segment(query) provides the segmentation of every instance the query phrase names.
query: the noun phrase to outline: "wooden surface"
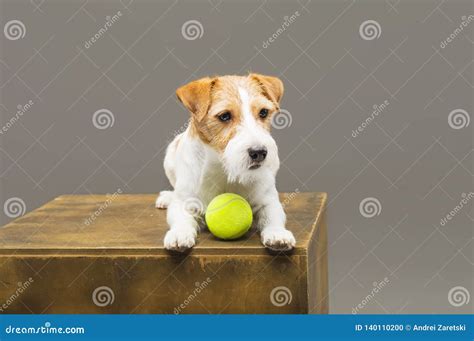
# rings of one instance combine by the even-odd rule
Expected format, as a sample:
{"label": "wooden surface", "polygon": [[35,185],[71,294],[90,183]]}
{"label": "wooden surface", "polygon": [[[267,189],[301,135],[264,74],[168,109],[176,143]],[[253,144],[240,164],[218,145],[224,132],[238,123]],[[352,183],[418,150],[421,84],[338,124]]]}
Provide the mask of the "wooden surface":
{"label": "wooden surface", "polygon": [[[10,223],[0,229],[0,254],[50,254],[58,253],[85,254],[103,253],[116,254],[164,254],[163,239],[168,227],[166,221],[166,210],[159,210],[154,207],[156,195],[147,194],[145,195],[119,195],[115,197],[103,195],[67,195],[58,197],[45,205]],[[299,193],[284,207],[287,214],[287,226],[297,237],[296,254],[305,252],[311,237],[314,233],[313,229],[318,225],[313,223],[319,218],[327,196],[323,193]],[[193,254],[265,254],[264,250],[257,235],[253,229],[244,237],[235,241],[221,241],[210,234],[205,228],[199,236],[199,241],[193,250]],[[92,216],[97,212],[97,216],[90,226],[84,223]],[[289,194],[282,194],[281,199],[283,203]]]}
{"label": "wooden surface", "polygon": [[[120,195],[116,197],[101,195],[86,195],[62,196],[16,220],[0,228],[0,292],[0,305],[11,297],[20,284],[30,278],[34,281],[16,300],[9,300],[10,304],[1,313],[172,313],[186,300],[198,284],[209,278],[211,284],[189,303],[179,313],[327,313],[327,246],[324,208],[327,194],[321,193],[281,194],[287,216],[287,226],[295,235],[297,242],[296,249],[288,253],[270,252],[262,246],[258,235],[253,229],[241,239],[234,241],[219,241],[206,230],[201,233],[197,244],[190,252],[182,254],[171,253],[163,249],[163,237],[168,228],[165,219],[166,211],[154,209],[155,195]],[[107,285],[114,293],[114,303],[102,307],[92,303],[91,296],[94,289]],[[272,304],[270,294],[275,287],[286,287],[291,293],[291,302],[282,306]],[[95,221],[87,225],[85,220],[96,215]]]}

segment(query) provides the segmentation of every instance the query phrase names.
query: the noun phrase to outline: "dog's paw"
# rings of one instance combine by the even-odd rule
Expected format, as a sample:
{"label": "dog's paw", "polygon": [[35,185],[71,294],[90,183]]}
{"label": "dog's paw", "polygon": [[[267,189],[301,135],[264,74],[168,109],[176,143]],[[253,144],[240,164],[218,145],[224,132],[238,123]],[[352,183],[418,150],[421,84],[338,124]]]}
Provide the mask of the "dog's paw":
{"label": "dog's paw", "polygon": [[169,250],[178,251],[182,252],[194,246],[196,242],[196,238],[197,234],[195,230],[191,229],[184,229],[172,229],[167,232],[164,239],[164,247]]}
{"label": "dog's paw", "polygon": [[170,204],[172,199],[173,193],[172,191],[161,191],[155,203],[155,207],[161,209],[166,209],[169,205]]}
{"label": "dog's paw", "polygon": [[296,243],[295,239],[291,231],[284,229],[279,229],[265,228],[261,233],[261,239],[264,246],[272,250],[277,251],[288,251],[294,248]]}

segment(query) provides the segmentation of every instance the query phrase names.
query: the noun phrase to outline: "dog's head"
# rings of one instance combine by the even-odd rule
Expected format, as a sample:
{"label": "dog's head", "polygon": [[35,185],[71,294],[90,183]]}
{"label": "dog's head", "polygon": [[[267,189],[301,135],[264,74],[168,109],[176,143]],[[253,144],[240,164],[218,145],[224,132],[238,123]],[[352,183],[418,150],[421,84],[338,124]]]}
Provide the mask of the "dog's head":
{"label": "dog's head", "polygon": [[177,89],[177,95],[179,99],[191,113],[191,133],[197,136],[218,154],[221,159],[230,181],[251,182],[269,170],[274,176],[279,167],[278,150],[275,142],[270,134],[272,115],[279,111],[279,103],[283,93],[283,84],[278,78],[256,74],[251,74],[247,76],[227,76],[199,79]]}

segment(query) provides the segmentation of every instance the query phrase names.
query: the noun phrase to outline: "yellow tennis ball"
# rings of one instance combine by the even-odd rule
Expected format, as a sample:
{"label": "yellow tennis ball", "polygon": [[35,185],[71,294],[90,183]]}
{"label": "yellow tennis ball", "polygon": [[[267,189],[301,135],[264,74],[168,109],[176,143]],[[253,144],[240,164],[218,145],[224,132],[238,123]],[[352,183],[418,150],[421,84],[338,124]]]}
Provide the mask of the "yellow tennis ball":
{"label": "yellow tennis ball", "polygon": [[212,234],[221,239],[236,239],[244,235],[248,231],[251,226],[253,218],[251,207],[247,201],[242,197],[236,194],[230,193],[225,193],[215,197],[209,204],[206,211],[205,218],[208,227]]}

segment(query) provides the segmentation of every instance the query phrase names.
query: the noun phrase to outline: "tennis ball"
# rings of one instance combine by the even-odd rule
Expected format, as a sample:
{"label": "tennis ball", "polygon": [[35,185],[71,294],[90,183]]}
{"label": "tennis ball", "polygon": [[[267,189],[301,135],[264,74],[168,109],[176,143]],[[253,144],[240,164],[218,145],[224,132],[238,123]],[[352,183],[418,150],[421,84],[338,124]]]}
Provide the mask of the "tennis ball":
{"label": "tennis ball", "polygon": [[209,204],[206,211],[205,218],[208,227],[212,234],[221,239],[236,239],[244,235],[248,231],[251,226],[253,218],[251,207],[247,201],[242,197],[236,194],[230,193],[225,193],[215,197]]}

